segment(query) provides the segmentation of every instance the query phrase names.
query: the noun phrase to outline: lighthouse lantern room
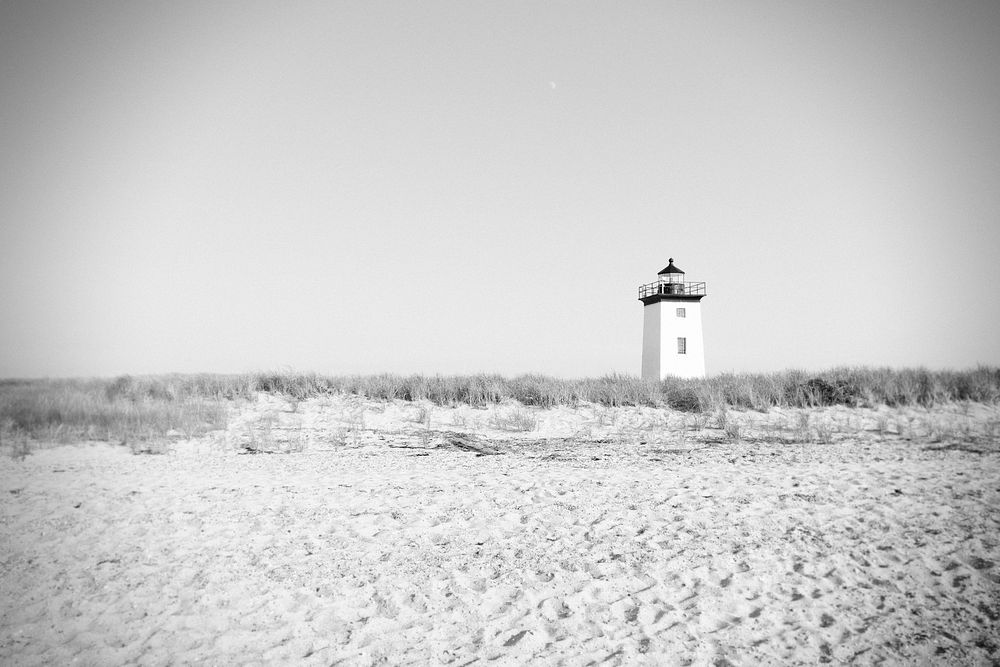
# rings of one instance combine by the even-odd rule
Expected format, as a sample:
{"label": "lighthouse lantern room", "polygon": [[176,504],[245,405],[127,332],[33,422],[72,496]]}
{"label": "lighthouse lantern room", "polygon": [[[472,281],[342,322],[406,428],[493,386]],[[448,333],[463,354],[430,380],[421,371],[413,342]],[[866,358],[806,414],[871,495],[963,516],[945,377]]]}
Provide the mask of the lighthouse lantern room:
{"label": "lighthouse lantern room", "polygon": [[705,282],[687,282],[683,271],[674,265],[671,257],[667,266],[659,272],[657,281],[639,286],[639,299],[644,305],[642,368],[642,378],[660,380],[668,376],[688,378],[705,376],[705,363],[701,315],[701,299],[706,295]]}

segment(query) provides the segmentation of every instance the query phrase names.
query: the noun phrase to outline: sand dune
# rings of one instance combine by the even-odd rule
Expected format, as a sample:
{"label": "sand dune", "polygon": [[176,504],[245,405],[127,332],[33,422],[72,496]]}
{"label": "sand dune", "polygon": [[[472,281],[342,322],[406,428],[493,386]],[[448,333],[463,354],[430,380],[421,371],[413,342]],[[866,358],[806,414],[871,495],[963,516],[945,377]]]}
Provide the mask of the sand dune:
{"label": "sand dune", "polygon": [[[1000,460],[996,441],[977,437],[975,447],[874,433],[878,411],[816,412],[809,419],[856,420],[853,436],[840,431],[827,443],[766,442],[753,433],[775,433],[798,418],[788,414],[733,414],[746,423],[743,441],[726,440],[694,416],[648,408],[450,409],[340,397],[295,405],[263,396],[232,419],[229,431],[196,442],[177,442],[166,455],[134,456],[127,447],[90,444],[42,449],[22,460],[0,459],[2,505],[0,659],[5,664],[400,664],[818,664],[995,664],[1000,658]],[[455,433],[473,434],[503,454],[484,456],[452,446]],[[537,424],[529,431],[512,431],[502,411],[527,411]],[[260,449],[293,453],[244,455],[252,439]],[[996,417],[996,409],[979,406],[978,422]]]}

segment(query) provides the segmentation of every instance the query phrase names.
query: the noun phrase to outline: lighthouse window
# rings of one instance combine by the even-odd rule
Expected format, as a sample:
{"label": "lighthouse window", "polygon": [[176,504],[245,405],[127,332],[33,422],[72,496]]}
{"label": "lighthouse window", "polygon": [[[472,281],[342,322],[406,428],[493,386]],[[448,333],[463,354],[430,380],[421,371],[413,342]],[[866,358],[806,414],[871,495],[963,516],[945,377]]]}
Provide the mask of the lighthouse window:
{"label": "lighthouse window", "polygon": [[686,337],[678,337],[677,340],[678,354],[686,354]]}
{"label": "lighthouse window", "polygon": [[676,308],[676,317],[683,318],[687,317],[686,316],[686,309],[684,308]]}

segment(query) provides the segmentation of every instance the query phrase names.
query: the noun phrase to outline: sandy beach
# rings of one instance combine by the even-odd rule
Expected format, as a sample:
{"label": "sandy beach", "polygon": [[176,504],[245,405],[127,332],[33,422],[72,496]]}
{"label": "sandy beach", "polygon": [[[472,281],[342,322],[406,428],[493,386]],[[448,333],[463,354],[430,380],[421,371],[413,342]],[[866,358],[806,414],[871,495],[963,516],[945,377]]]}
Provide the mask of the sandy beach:
{"label": "sandy beach", "polygon": [[[649,408],[452,408],[336,397],[294,403],[263,395],[239,409],[227,430],[198,440],[177,440],[159,454],[134,454],[131,446],[86,443],[38,448],[23,460],[0,457],[0,598],[0,663],[14,665],[75,664],[567,664],[922,664],[988,665],[1000,662],[1000,452],[995,436],[932,440],[895,426],[920,422],[920,415],[844,409],[810,412],[731,413],[728,419],[743,422],[740,438],[727,437],[703,417]],[[998,417],[993,405],[938,410],[934,419],[968,419],[978,426]],[[825,442],[795,442],[795,425],[831,423]]]}

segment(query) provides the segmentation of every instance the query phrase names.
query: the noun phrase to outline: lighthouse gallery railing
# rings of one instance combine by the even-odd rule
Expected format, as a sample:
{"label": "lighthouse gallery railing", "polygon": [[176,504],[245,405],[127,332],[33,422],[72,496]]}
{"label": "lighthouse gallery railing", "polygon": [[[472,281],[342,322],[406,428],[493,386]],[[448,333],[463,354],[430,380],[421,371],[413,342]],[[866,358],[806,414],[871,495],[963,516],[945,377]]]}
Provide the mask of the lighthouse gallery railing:
{"label": "lighthouse gallery railing", "polygon": [[670,283],[663,281],[659,281],[639,286],[639,299],[660,294],[693,295],[706,295],[705,282],[684,282]]}

